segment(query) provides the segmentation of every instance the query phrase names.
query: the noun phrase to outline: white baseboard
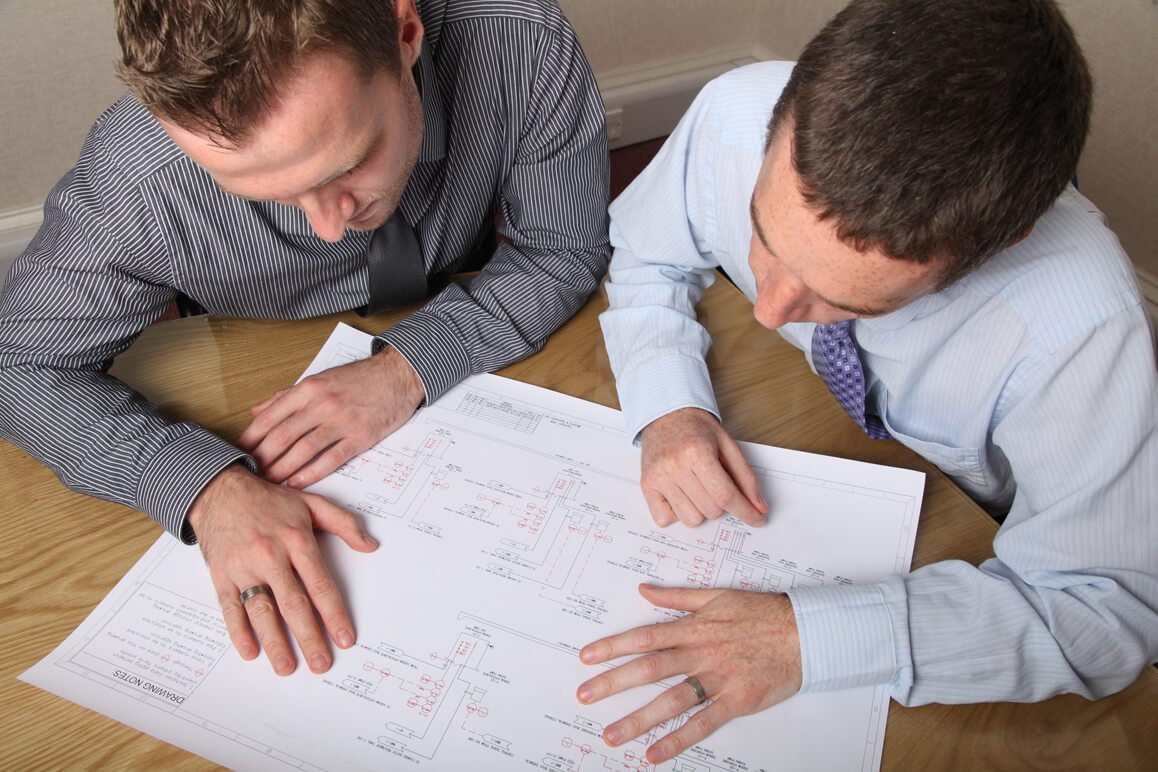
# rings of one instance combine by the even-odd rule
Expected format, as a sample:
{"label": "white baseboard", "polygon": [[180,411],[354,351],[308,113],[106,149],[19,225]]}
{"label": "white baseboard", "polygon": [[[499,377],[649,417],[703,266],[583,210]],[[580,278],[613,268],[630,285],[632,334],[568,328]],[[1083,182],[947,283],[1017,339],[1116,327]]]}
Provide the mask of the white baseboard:
{"label": "white baseboard", "polygon": [[41,225],[42,219],[42,208],[39,206],[0,212],[0,286],[2,286],[9,268],[14,261],[25,249]]}
{"label": "white baseboard", "polygon": [[664,136],[671,132],[702,87],[716,77],[738,66],[754,62],[763,57],[761,51],[750,46],[723,50],[704,55],[666,60],[647,65],[606,72],[596,77],[608,116],[609,142],[613,149]]}

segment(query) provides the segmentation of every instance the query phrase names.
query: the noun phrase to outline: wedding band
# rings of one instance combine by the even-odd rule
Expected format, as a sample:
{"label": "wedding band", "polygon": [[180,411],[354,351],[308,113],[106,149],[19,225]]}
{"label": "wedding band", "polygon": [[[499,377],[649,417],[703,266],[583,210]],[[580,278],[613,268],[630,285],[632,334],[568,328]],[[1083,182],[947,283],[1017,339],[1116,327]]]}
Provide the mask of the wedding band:
{"label": "wedding band", "polygon": [[262,594],[266,594],[272,596],[271,588],[267,585],[254,585],[242,590],[240,594],[240,603],[244,606],[247,601],[253,597]]}
{"label": "wedding band", "polygon": [[706,691],[699,679],[693,676],[690,676],[685,679],[684,683],[690,686],[694,691],[697,699],[696,706],[706,701],[708,697]]}

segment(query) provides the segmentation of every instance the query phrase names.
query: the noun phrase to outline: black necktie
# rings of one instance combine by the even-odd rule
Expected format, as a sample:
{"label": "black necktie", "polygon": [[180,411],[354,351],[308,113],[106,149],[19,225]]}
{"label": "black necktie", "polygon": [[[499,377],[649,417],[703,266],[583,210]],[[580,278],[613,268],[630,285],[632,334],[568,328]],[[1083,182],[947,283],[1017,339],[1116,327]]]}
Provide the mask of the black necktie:
{"label": "black necktie", "polygon": [[358,311],[364,316],[413,303],[425,297],[427,290],[427,279],[422,254],[413,230],[397,209],[386,223],[372,233],[367,252],[368,262],[369,304]]}

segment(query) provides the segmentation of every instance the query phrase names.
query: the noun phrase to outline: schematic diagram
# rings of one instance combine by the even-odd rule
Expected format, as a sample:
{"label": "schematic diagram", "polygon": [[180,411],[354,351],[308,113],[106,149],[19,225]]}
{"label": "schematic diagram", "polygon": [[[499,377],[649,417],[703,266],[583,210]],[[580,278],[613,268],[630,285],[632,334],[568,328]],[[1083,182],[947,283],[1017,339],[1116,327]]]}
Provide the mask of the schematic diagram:
{"label": "schematic diagram", "polygon": [[[688,719],[686,713],[615,749],[602,742],[603,729],[682,680],[638,687],[589,706],[578,703],[574,690],[596,671],[578,662],[578,649],[594,639],[677,614],[648,604],[636,591],[639,584],[777,592],[873,581],[908,570],[920,510],[922,474],[752,445],[742,446],[772,507],[767,524],[755,529],[728,515],[693,528],[654,526],[638,485],[639,452],[624,435],[616,412],[495,376],[478,376],[458,385],[378,445],[353,459],[311,489],[354,513],[381,545],[375,553],[355,553],[331,536],[318,540],[358,630],[354,647],[335,651],[331,670],[318,676],[301,667],[289,678],[276,678],[263,663],[243,662],[229,646],[212,585],[199,555],[166,536],[135,567],[85,624],[31,673],[31,680],[232,768],[291,770],[424,768],[481,770],[754,772],[783,766],[871,771],[878,766],[888,697],[873,687],[828,694],[797,696],[766,712],[732,722],[658,769],[646,761],[647,746]],[[354,360],[369,349],[365,336],[340,328],[314,364],[317,369]]]}

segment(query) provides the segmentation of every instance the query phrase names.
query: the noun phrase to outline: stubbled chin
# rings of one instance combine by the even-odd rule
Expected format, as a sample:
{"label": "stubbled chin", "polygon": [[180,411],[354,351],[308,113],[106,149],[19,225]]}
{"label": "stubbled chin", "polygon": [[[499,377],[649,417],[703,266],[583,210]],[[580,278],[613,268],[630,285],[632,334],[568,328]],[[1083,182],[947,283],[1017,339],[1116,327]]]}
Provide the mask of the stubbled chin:
{"label": "stubbled chin", "polygon": [[370,215],[364,218],[354,221],[347,223],[348,228],[355,231],[372,231],[382,226],[389,218],[391,211],[374,215]]}

